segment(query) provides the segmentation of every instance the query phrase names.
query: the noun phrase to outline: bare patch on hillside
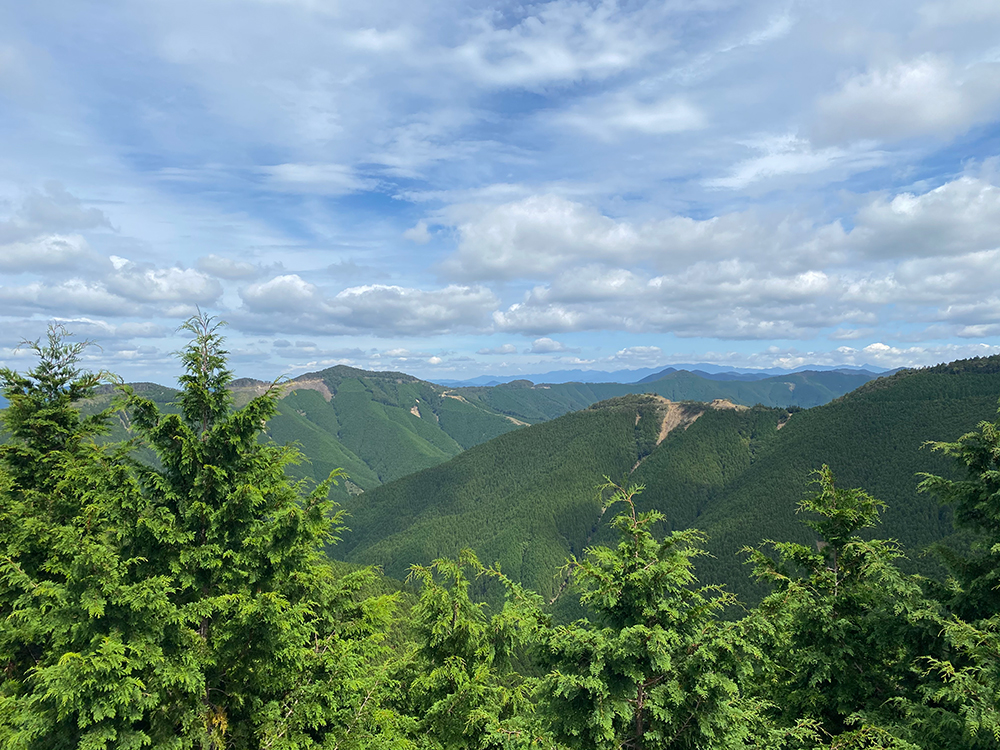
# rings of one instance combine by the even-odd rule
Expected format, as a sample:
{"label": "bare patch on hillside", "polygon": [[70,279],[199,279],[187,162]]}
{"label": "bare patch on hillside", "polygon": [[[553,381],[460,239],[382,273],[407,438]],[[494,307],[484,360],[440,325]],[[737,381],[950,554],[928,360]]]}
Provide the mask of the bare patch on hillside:
{"label": "bare patch on hillside", "polygon": [[333,396],[325,382],[319,379],[313,380],[299,380],[293,381],[285,386],[286,393],[296,390],[313,390],[319,392],[327,402],[331,401]]}
{"label": "bare patch on hillside", "polygon": [[[665,409],[656,443],[658,445],[665,439],[670,432],[679,427],[686,429],[703,414],[705,410],[695,411],[686,406],[663,398]],[[713,402],[712,408],[715,408]]]}
{"label": "bare patch on hillside", "polygon": [[744,405],[738,405],[727,399],[715,399],[709,404],[710,408],[718,410],[748,411],[751,408]]}
{"label": "bare patch on hillside", "polygon": [[410,410],[410,413],[416,417],[420,419],[421,415],[418,406],[414,405]]}

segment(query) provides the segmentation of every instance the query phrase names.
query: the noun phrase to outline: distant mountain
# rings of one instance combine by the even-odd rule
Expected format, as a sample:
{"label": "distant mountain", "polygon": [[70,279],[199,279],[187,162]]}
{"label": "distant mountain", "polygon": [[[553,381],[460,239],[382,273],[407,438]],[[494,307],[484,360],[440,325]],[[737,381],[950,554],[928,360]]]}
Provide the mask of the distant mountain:
{"label": "distant mountain", "polygon": [[[267,425],[267,435],[279,443],[297,443],[308,461],[292,468],[293,475],[318,481],[326,478],[333,469],[344,468],[350,478],[335,490],[341,501],[347,496],[443,462],[469,448],[522,426],[523,422],[445,392],[449,390],[402,373],[366,371],[340,366],[300,376],[282,386],[284,394],[278,405],[278,413]],[[167,411],[176,410],[171,404],[179,391],[154,384],[140,383],[132,386]],[[271,384],[245,377],[231,383],[237,407],[265,391]],[[109,388],[91,408],[100,408],[111,397]],[[112,438],[125,437],[123,429],[118,426]]]}
{"label": "distant mountain", "polygon": [[579,555],[587,545],[611,539],[607,524],[616,509],[606,511],[594,488],[606,477],[646,485],[640,504],[663,511],[668,528],[698,527],[708,533],[711,555],[698,562],[703,582],[725,582],[750,599],[758,595],[737,552],[766,538],[812,544],[815,540],[794,512],[796,504],[809,490],[810,472],[827,462],[835,472],[839,487],[862,487],[889,504],[883,525],[871,533],[900,541],[912,554],[908,567],[929,570],[934,564],[918,551],[951,533],[950,514],[931,497],[916,494],[917,472],[949,473],[949,461],[923,448],[926,440],[952,440],[985,419],[995,418],[1000,387],[1000,356],[877,378],[828,404],[800,412],[768,407],[740,408],[730,403],[669,403],[655,396],[630,395],[606,401],[548,422],[512,432],[475,447],[441,465],[384,485],[349,503],[352,528],[336,551],[352,562],[378,563],[391,575],[402,576],[409,567],[471,546],[487,562],[499,561],[507,574],[554,598],[563,586],[558,570],[569,555]]}
{"label": "distant mountain", "polygon": [[570,382],[593,383],[634,383],[644,377],[657,372],[659,368],[639,368],[611,371],[588,370],[578,369],[553,371],[534,374],[502,375],[484,375],[465,380],[436,380],[432,382],[451,387],[467,387],[500,385],[519,380],[529,380],[536,383],[566,383]]}
{"label": "distant mountain", "polygon": [[689,400],[706,401],[722,398],[747,406],[758,404],[775,407],[800,406],[806,408],[826,403],[877,377],[874,373],[863,371],[798,372],[750,381],[709,379],[685,370],[670,372],[654,381],[629,384],[601,383],[535,384],[524,379],[492,387],[473,387],[454,389],[454,393],[473,403],[480,403],[491,410],[531,423],[552,419],[572,411],[583,409],[597,402],[633,393],[653,393],[675,401]]}
{"label": "distant mountain", "polygon": [[776,368],[760,369],[727,367],[705,363],[693,364],[677,364],[664,368],[644,368],[610,371],[586,370],[563,370],[532,374],[504,375],[484,375],[464,380],[435,379],[431,382],[451,387],[493,386],[520,380],[529,380],[534,383],[557,384],[574,382],[583,383],[623,383],[652,382],[671,372],[682,370],[693,372],[708,379],[742,379],[751,380],[804,371],[831,371],[854,372],[864,371],[882,375],[886,370],[868,365],[858,367],[807,365],[792,369]]}
{"label": "distant mountain", "polygon": [[642,383],[654,382],[681,369],[685,369],[704,378],[714,380],[733,380],[754,381],[787,374],[810,372],[834,372],[846,374],[855,374],[868,375],[872,378],[896,371],[886,371],[879,368],[861,367],[839,367],[805,366],[791,370],[785,370],[778,368],[773,368],[765,370],[709,370],[699,369],[703,366],[682,366],[669,367],[645,377],[637,382]]}
{"label": "distant mountain", "polygon": [[[340,499],[447,461],[464,450],[528,424],[540,422],[583,408],[597,401],[634,392],[655,392],[674,400],[728,398],[741,404],[791,405],[810,406],[831,400],[864,381],[855,375],[806,373],[790,375],[774,382],[764,380],[748,383],[709,380],[687,372],[672,373],[653,384],[572,384],[536,385],[523,380],[492,387],[448,388],[397,372],[374,372],[339,366],[302,375],[284,385],[278,415],[268,423],[268,435],[279,443],[298,442],[308,461],[290,470],[298,477],[319,481],[336,468],[344,468],[350,479],[334,490]],[[231,384],[238,406],[263,391],[271,384],[242,377]],[[132,385],[169,411],[178,391],[151,383]],[[114,437],[125,437],[120,429]]]}

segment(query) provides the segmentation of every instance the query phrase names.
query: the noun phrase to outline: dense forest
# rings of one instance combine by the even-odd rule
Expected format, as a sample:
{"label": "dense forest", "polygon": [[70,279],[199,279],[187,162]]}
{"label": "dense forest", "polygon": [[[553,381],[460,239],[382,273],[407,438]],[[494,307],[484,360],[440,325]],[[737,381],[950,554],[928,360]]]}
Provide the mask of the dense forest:
{"label": "dense forest", "polygon": [[879,533],[900,541],[912,554],[902,565],[907,572],[939,575],[942,571],[934,556],[923,552],[954,534],[949,509],[917,489],[917,472],[949,474],[949,461],[925,447],[927,440],[952,441],[996,412],[1000,383],[1000,357],[968,361],[949,370],[930,368],[875,380],[833,402],[806,410],[758,407],[733,409],[733,403],[666,402],[651,395],[634,395],[608,400],[544,423],[526,427],[465,451],[447,462],[345,500],[351,527],[332,554],[354,562],[379,564],[391,575],[403,577],[409,565],[453,555],[468,545],[489,561],[500,561],[506,574],[551,600],[563,584],[562,567],[567,556],[580,554],[587,545],[612,543],[616,535],[595,488],[609,475],[621,484],[643,484],[639,507],[663,514],[658,533],[697,527],[708,535],[707,554],[695,563],[701,581],[722,585],[755,603],[767,590],[748,576],[740,550],[770,537],[811,544],[813,533],[799,522],[795,509],[808,488],[812,472],[828,464],[844,484],[865,489],[888,504]]}
{"label": "dense forest", "polygon": [[[677,400],[709,401],[724,397],[741,404],[815,406],[841,396],[875,376],[867,372],[804,372],[747,383],[722,382],[688,372],[670,371],[648,384],[532,384],[522,381],[497,387],[448,388],[398,372],[365,370],[340,365],[309,373],[281,382],[276,413],[268,424],[264,435],[278,443],[295,442],[307,460],[288,468],[293,476],[321,482],[336,468],[343,469],[350,477],[330,490],[340,503],[361,492],[445,462],[468,449],[527,425],[549,420],[609,398],[634,393],[655,392]],[[174,413],[178,390],[153,383],[132,383],[132,389],[153,401],[162,412]],[[235,406],[242,406],[272,384],[244,377],[229,383]],[[91,412],[107,407],[117,391],[106,384],[82,407]],[[114,424],[106,439],[123,440],[129,438],[121,425]],[[146,460],[156,460],[147,451]]]}
{"label": "dense forest", "polygon": [[[292,473],[303,454],[266,433],[279,405],[280,388],[264,387],[237,408],[219,327],[203,315],[186,322],[193,341],[181,354],[185,370],[173,407],[165,410],[140,389],[119,384],[99,411],[92,400],[111,377],[80,371],[81,345],[56,328],[32,346],[39,360],[28,373],[0,370],[7,441],[0,448],[0,740],[1,748],[246,748],[552,749],[766,748],[994,748],[1000,746],[1000,425],[996,417],[996,362],[983,359],[873,382],[825,408],[796,411],[668,403],[654,396],[632,396],[494,439],[496,448],[534,456],[539,470],[503,482],[537,509],[532,523],[567,524],[559,533],[581,540],[562,561],[561,587],[576,596],[582,616],[569,620],[487,553],[464,549],[410,566],[407,585],[396,585],[373,568],[331,561],[347,520],[329,490],[345,476],[335,469],[318,485]],[[774,498],[772,540],[748,544],[743,578],[756,581],[753,600],[704,576],[712,542],[695,526],[736,509],[753,471],[762,473]],[[913,491],[913,470],[923,470],[918,490],[948,510],[933,523],[954,523],[958,541],[938,551],[937,575],[915,575],[903,545],[883,534],[896,504]],[[488,495],[450,495],[431,469],[416,474],[425,496],[413,512],[430,534],[466,512],[499,540],[511,519],[467,508]],[[482,444],[443,465],[456,479],[493,489]],[[906,455],[874,493],[864,458],[880,441]],[[653,481],[665,471],[690,490],[684,509],[664,510]],[[548,491],[566,485],[581,504],[549,509]],[[756,505],[735,526],[768,519],[767,497],[755,494]],[[953,434],[987,397],[993,413]],[[107,439],[113,420],[126,425],[126,440]],[[698,456],[707,450],[716,468],[702,477]],[[517,572],[550,565],[550,550]],[[588,459],[611,479],[580,473]],[[911,457],[912,441],[938,441]],[[600,430],[616,435],[608,454]],[[822,449],[837,463],[814,463]],[[926,411],[932,424],[911,421]]]}

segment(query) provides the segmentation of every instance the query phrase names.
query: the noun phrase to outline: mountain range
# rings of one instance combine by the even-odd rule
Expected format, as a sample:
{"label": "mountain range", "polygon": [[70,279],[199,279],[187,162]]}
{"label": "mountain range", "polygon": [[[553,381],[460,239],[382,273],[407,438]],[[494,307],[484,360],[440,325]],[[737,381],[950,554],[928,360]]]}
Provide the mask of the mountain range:
{"label": "mountain range", "polygon": [[[451,388],[424,381],[404,373],[365,371],[343,365],[300,376],[283,384],[278,414],[268,423],[267,434],[278,443],[296,442],[307,460],[291,469],[296,477],[320,482],[335,468],[344,468],[349,478],[334,490],[339,500],[445,462],[472,447],[528,425],[544,422],[603,400],[632,393],[652,392],[676,400],[710,400],[721,397],[746,405],[760,403],[772,406],[810,406],[831,400],[875,376],[871,373],[807,372],[749,382],[712,380],[685,371],[671,372],[653,383],[536,385],[524,380],[492,387]],[[244,377],[231,385],[238,406],[272,385]],[[146,383],[133,385],[168,411],[177,391],[160,385]],[[111,437],[125,437],[120,427]],[[109,388],[99,405],[111,398]]]}
{"label": "mountain range", "polygon": [[744,368],[723,366],[706,363],[692,364],[677,364],[664,368],[641,368],[610,371],[576,369],[552,371],[534,374],[502,375],[483,375],[463,380],[433,379],[435,383],[451,387],[490,386],[502,384],[517,380],[529,380],[535,383],[622,383],[651,382],[671,372],[685,370],[713,379],[759,379],[796,372],[837,370],[842,371],[863,371],[872,373],[873,377],[890,371],[866,364],[858,367],[840,366],[804,365],[793,369],[779,368]]}
{"label": "mountain range", "polygon": [[408,568],[471,546],[487,562],[499,561],[505,573],[553,599],[564,585],[559,570],[569,556],[580,555],[589,544],[610,540],[607,521],[614,515],[594,489],[606,479],[645,485],[640,504],[663,511],[671,530],[695,526],[709,534],[711,556],[698,562],[701,581],[729,584],[750,600],[757,595],[738,552],[767,538],[811,543],[816,540],[796,515],[795,507],[808,490],[812,471],[830,464],[841,486],[863,488],[889,504],[877,536],[897,539],[911,554],[908,567],[930,572],[934,562],[919,553],[952,533],[949,511],[915,490],[919,472],[948,473],[949,461],[924,447],[927,440],[951,440],[996,415],[1000,381],[1000,356],[896,374],[868,382],[829,403],[808,409],[742,406],[729,401],[678,402],[655,395],[624,395],[509,433],[472,448],[438,466],[402,478],[347,501],[351,528],[335,551],[347,561],[378,564],[391,576],[403,576]]}

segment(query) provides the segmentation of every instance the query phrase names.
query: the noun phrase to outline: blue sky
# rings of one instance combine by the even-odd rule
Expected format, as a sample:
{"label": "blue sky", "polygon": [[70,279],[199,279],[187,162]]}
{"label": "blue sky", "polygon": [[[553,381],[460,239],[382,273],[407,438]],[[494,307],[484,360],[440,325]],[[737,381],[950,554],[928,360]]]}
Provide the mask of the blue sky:
{"label": "blue sky", "polygon": [[267,378],[343,364],[444,378],[576,368],[607,370],[697,361],[746,367],[852,364],[923,365],[1000,350],[1000,5],[993,0],[937,2],[591,2],[497,3],[292,0],[40,1],[0,7],[0,361],[16,367],[28,362],[16,347],[55,320],[101,346],[90,350],[91,363],[133,379],[172,380],[179,323],[199,307],[225,319],[237,374]]}

